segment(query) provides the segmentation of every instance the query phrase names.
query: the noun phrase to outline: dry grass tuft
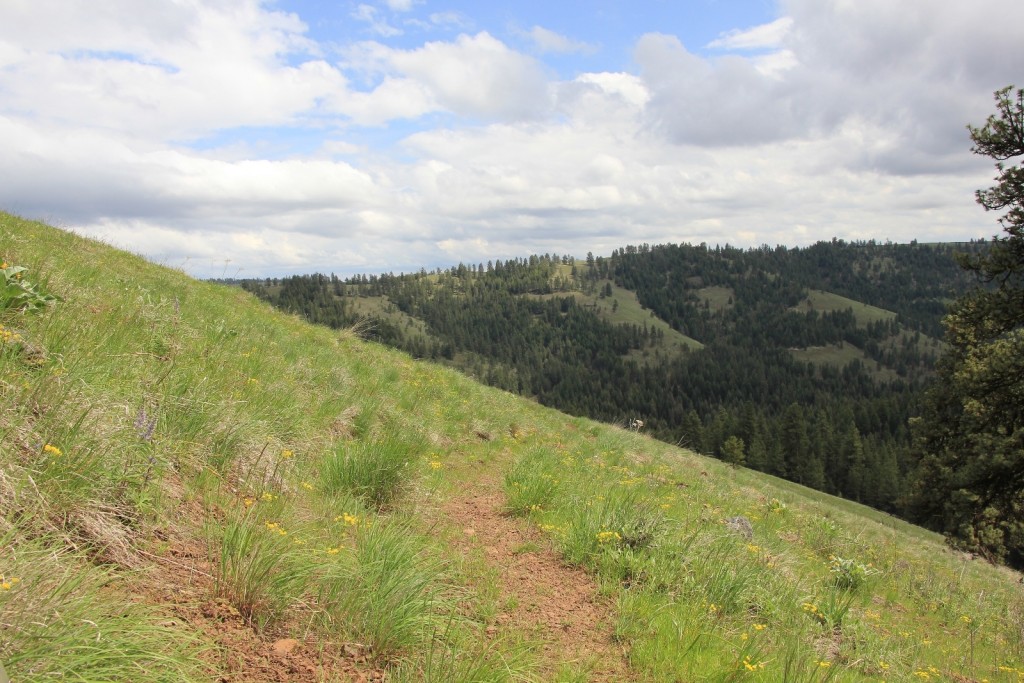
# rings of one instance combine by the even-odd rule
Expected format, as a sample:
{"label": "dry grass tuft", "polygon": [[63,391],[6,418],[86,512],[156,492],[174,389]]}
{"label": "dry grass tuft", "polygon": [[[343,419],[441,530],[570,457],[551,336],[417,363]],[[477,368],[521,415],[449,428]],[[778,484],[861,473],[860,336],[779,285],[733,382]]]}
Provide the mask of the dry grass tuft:
{"label": "dry grass tuft", "polygon": [[90,547],[94,561],[104,564],[112,564],[125,569],[132,569],[139,566],[140,557],[135,546],[135,538],[136,532],[124,523],[124,511],[99,504],[95,504],[76,513],[73,522],[78,531]]}
{"label": "dry grass tuft", "polygon": [[335,440],[341,439],[350,440],[356,437],[355,420],[361,411],[358,405],[351,405],[340,413],[332,422],[330,428],[331,437]]}

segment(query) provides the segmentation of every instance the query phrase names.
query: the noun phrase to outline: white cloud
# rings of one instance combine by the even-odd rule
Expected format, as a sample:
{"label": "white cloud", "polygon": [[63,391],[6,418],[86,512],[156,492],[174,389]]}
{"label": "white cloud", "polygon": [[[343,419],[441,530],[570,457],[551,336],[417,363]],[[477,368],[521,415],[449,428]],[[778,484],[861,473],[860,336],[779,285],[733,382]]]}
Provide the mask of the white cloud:
{"label": "white cloud", "polygon": [[793,24],[792,17],[782,17],[772,22],[744,30],[733,30],[726,33],[717,39],[709,43],[708,47],[735,50],[748,50],[780,47]]}
{"label": "white cloud", "polygon": [[658,34],[647,34],[637,44],[635,57],[651,96],[647,111],[650,124],[675,143],[714,146],[752,145],[815,133],[818,124],[813,109],[808,110],[795,100],[792,85],[764,75],[754,60],[736,56],[727,56],[711,62],[690,52],[674,37]]}
{"label": "white cloud", "polygon": [[586,54],[594,52],[596,48],[585,42],[573,40],[563,35],[540,26],[535,26],[526,34],[540,53],[581,53]]}
{"label": "white cloud", "polygon": [[431,13],[428,18],[430,23],[435,26],[450,28],[468,29],[472,26],[473,22],[459,12],[451,11]]}
{"label": "white cloud", "polygon": [[599,86],[605,93],[618,96],[638,109],[642,109],[650,99],[650,93],[643,81],[638,77],[631,74],[619,72],[615,73],[602,72],[604,73],[591,73],[581,74],[576,80],[581,83],[593,84]]}
{"label": "white cloud", "polygon": [[[65,125],[95,127],[141,137],[171,140],[200,137],[225,127],[281,125],[314,108],[323,95],[345,87],[345,77],[321,60],[308,60],[296,66],[287,65],[284,57],[306,47],[302,24],[292,15],[260,11],[253,2],[235,2],[212,7],[168,7],[160,2],[152,14],[97,4],[93,15],[72,2],[68,12],[53,10],[53,34],[48,34],[39,19],[45,12],[14,13],[13,21],[0,21],[0,41],[22,43],[21,55],[0,72],[0,112],[32,112],[35,119]],[[167,31],[159,31],[157,20],[167,18]],[[14,31],[25,32],[19,39]]]}
{"label": "white cloud", "polygon": [[488,119],[509,119],[534,118],[550,111],[551,98],[547,79],[539,63],[533,59],[512,50],[488,33],[482,32],[473,36],[461,35],[453,42],[429,42],[416,50],[388,50],[387,58],[392,66],[407,77],[414,79],[428,89],[442,107],[458,115]]}
{"label": "white cloud", "polygon": [[414,5],[419,4],[414,0],[385,0],[385,4],[393,11],[400,12],[408,12],[413,9]]}
{"label": "white cloud", "polygon": [[352,18],[367,23],[372,33],[384,37],[391,37],[402,35],[402,30],[392,26],[382,17],[378,9],[372,5],[364,4],[359,4],[355,10],[351,14]]}

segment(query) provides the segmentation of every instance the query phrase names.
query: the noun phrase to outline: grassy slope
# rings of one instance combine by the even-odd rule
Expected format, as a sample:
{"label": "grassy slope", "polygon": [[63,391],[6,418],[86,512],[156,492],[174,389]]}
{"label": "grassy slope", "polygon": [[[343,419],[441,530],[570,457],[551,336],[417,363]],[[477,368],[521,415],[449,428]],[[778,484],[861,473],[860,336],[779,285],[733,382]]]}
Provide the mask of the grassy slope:
{"label": "grassy slope", "polygon": [[580,292],[574,294],[579,302],[594,307],[604,319],[613,324],[632,324],[660,330],[665,334],[662,349],[670,354],[679,353],[682,348],[697,350],[705,346],[700,342],[680,333],[640,304],[635,292],[618,286],[608,281],[599,281],[597,286],[599,290],[608,284],[612,284],[612,296],[602,298],[596,295],[586,295]]}
{"label": "grassy slope", "polygon": [[818,366],[829,365],[841,369],[855,360],[859,360],[873,377],[881,381],[893,381],[899,379],[899,375],[894,370],[881,366],[862,350],[847,342],[841,345],[833,344],[822,346],[809,347],[805,349],[791,349],[790,353],[796,361],[809,362]]}
{"label": "grassy slope", "polygon": [[828,312],[852,309],[859,326],[865,326],[869,323],[896,318],[896,314],[890,311],[866,304],[829,292],[818,290],[809,290],[807,299],[797,305],[796,310],[807,312],[811,310],[816,310],[820,312]]}
{"label": "grassy slope", "polygon": [[[790,350],[796,360],[841,368],[855,360],[860,360],[873,376],[882,381],[890,381],[898,378],[898,374],[892,369],[880,366],[862,351],[848,344],[841,346],[834,344],[825,346]],[[831,312],[852,309],[857,325],[864,328],[870,323],[897,318],[895,313],[832,293],[820,290],[809,290],[807,298],[794,309],[801,312],[808,312],[815,310],[821,312]],[[926,335],[920,335],[917,344],[919,349],[923,352],[940,349],[944,343]],[[903,343],[911,333],[904,330],[882,343],[883,348]]]}
{"label": "grassy slope", "polygon": [[[0,312],[7,338],[0,355],[0,658],[14,681],[76,675],[92,680],[211,680],[238,672],[238,664],[189,608],[225,604],[258,642],[293,635],[314,652],[316,680],[344,680],[355,668],[388,669],[397,680],[551,680],[559,669],[521,634],[498,624],[489,570],[452,552],[438,502],[457,496],[466,474],[486,467],[505,479],[509,510],[540,529],[566,561],[590,570],[617,611],[616,636],[637,680],[1019,680],[1024,674],[1024,608],[1016,574],[958,556],[933,539],[849,504],[608,426],[575,419],[472,382],[463,376],[273,311],[239,290],[210,285],[50,227],[0,214],[0,259],[29,267],[28,277],[65,300],[39,316]],[[749,540],[725,523],[742,514],[753,526]],[[353,657],[343,642],[368,647],[369,657]],[[190,583],[161,593],[159,586],[185,577]]]}

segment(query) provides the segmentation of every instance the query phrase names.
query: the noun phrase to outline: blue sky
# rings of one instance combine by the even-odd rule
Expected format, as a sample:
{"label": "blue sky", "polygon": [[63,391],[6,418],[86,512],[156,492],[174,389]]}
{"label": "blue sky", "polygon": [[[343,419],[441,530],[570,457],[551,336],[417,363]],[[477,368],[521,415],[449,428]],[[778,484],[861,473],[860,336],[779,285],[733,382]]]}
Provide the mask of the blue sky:
{"label": "blue sky", "polygon": [[997,234],[996,218],[973,204],[973,192],[994,177],[991,162],[971,155],[966,123],[980,124],[993,110],[991,93],[1024,75],[1019,29],[1024,23],[1024,4],[1014,0],[778,0],[537,2],[497,3],[400,0],[90,0],[10,0],[0,10],[0,208],[57,223],[199,276],[403,271],[543,253],[604,254],[627,244],[677,242],[804,245],[820,239],[963,240]]}

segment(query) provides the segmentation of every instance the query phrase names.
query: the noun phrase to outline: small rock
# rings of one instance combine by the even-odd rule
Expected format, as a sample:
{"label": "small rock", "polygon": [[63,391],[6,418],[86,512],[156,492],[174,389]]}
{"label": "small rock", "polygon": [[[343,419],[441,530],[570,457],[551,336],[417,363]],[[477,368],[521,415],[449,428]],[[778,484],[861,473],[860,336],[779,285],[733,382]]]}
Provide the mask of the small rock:
{"label": "small rock", "polygon": [[476,533],[475,529],[471,528],[465,528],[463,531],[464,535],[468,537],[471,537],[476,535]]}
{"label": "small rock", "polygon": [[291,654],[300,644],[298,640],[290,638],[280,639],[273,643],[272,648],[274,653],[279,656],[285,656]]}
{"label": "small rock", "polygon": [[726,519],[725,522],[726,526],[731,530],[743,536],[745,540],[751,540],[753,536],[753,528],[750,520],[743,516],[736,516]]}

